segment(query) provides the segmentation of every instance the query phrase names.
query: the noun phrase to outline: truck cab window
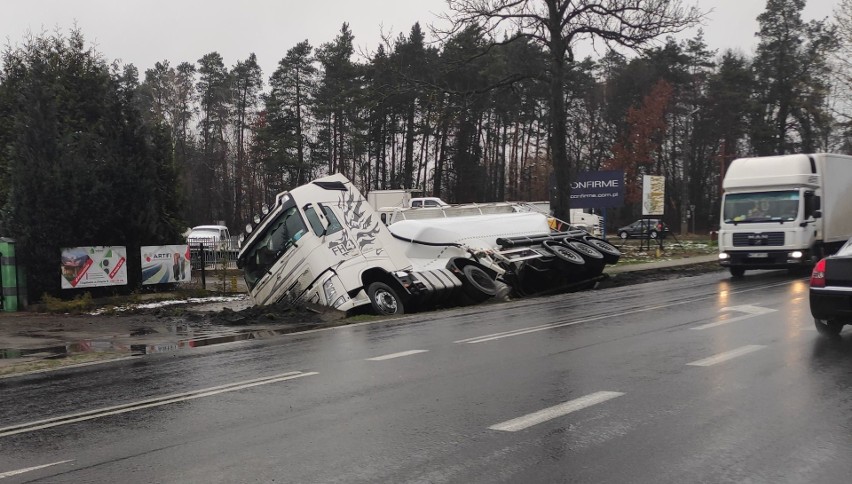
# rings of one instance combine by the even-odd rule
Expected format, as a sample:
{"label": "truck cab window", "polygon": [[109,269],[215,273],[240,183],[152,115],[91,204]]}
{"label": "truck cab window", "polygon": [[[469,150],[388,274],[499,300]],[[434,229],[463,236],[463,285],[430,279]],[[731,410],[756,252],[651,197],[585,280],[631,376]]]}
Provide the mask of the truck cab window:
{"label": "truck cab window", "polygon": [[283,211],[266,227],[265,232],[244,255],[244,270],[245,278],[249,287],[253,288],[275,263],[307,232],[307,228],[295,206],[291,206]]}
{"label": "truck cab window", "polygon": [[319,217],[312,205],[307,205],[304,209],[305,214],[307,219],[313,230],[316,235],[320,236],[324,234],[325,230]]}
{"label": "truck cab window", "polygon": [[326,234],[330,234],[335,233],[342,230],[342,226],[333,211],[327,206],[320,204],[319,205],[322,211],[328,221],[328,226],[326,230]]}

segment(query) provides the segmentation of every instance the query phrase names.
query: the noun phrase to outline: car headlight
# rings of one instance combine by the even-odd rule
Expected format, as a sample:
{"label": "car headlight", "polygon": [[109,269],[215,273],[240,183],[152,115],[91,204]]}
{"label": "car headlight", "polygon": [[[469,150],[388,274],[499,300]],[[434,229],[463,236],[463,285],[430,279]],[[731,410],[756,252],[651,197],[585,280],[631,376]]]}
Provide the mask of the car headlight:
{"label": "car headlight", "polygon": [[718,256],[719,260],[726,260],[730,258],[730,256],[729,254],[725,252],[721,252]]}
{"label": "car headlight", "polygon": [[802,258],[803,256],[804,255],[802,251],[794,251],[789,254],[789,255],[791,258],[798,259]]}

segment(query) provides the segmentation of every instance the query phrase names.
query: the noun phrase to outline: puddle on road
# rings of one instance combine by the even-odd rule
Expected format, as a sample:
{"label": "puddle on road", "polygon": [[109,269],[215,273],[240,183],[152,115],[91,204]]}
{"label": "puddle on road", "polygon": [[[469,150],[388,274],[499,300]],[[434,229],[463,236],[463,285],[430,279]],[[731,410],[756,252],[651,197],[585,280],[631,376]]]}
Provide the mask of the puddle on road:
{"label": "puddle on road", "polygon": [[[34,348],[0,348],[0,359],[30,358],[39,359],[52,359],[68,357],[75,354],[101,352],[126,353],[131,356],[171,352],[228,343],[252,340],[259,340],[316,328],[314,323],[304,325],[289,325],[283,328],[277,329],[249,330],[251,329],[236,330],[223,334],[222,330],[192,330],[193,337],[172,342],[153,344],[137,344],[104,340],[83,340],[61,344],[57,344]],[[131,334],[131,336],[145,334],[159,334],[155,331],[149,332],[144,332],[140,334]],[[189,332],[185,330],[175,333]]]}

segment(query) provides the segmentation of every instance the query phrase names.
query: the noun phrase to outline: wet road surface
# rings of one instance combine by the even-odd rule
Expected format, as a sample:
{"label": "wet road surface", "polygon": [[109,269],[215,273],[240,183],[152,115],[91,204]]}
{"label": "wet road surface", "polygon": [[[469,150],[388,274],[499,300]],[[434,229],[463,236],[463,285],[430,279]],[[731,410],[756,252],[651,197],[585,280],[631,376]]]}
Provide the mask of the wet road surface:
{"label": "wet road surface", "polygon": [[781,272],[755,272],[736,282],[721,272],[696,277],[429,314],[202,349],[189,354],[162,354],[95,366],[0,380],[0,482],[415,482],[846,482],[852,465],[852,397],[852,328],[832,342],[815,333],[808,306],[807,281]]}

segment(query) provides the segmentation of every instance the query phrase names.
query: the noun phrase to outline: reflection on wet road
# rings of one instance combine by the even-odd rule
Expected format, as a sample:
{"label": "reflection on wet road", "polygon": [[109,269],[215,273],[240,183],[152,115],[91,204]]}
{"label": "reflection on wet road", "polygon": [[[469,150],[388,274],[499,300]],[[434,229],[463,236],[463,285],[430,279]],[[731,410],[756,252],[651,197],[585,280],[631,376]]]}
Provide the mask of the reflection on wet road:
{"label": "reflection on wet road", "polygon": [[830,341],[811,331],[806,282],[778,272],[756,272],[734,282],[721,272],[704,276],[437,313],[209,348],[182,354],[154,354],[142,359],[0,380],[0,476],[9,471],[8,482],[114,482],[136,474],[151,482],[693,482],[843,482],[848,477],[852,435],[849,431],[852,329]]}

